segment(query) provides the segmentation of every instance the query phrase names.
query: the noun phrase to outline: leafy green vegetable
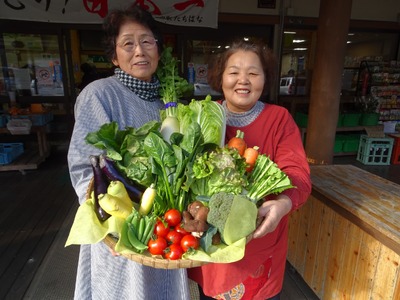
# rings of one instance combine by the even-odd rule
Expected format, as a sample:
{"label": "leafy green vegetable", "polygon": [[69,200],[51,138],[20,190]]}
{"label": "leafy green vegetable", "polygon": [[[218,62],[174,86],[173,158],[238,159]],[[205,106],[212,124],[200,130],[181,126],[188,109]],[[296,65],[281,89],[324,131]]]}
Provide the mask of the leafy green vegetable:
{"label": "leafy green vegetable", "polygon": [[101,126],[98,131],[90,133],[86,136],[86,142],[101,150],[105,150],[107,156],[115,161],[119,170],[129,178],[143,185],[148,186],[154,181],[154,177],[151,172],[151,166],[148,155],[144,149],[144,140],[149,132],[158,132],[161,123],[155,121],[151,121],[136,129],[128,126],[126,129],[119,129],[118,124],[115,122],[107,123]]}
{"label": "leafy green vegetable", "polygon": [[171,135],[176,132],[179,132],[180,128],[179,122],[177,116],[177,108],[178,100],[184,95],[189,93],[191,94],[193,90],[193,85],[189,84],[185,79],[179,76],[178,67],[178,61],[172,54],[172,48],[167,46],[162,53],[160,58],[160,62],[156,72],[156,74],[160,82],[160,88],[159,93],[165,105],[165,112],[160,112],[162,123],[160,131],[164,139],[168,142],[170,142]]}
{"label": "leafy green vegetable", "polygon": [[209,251],[212,246],[212,239],[214,235],[218,232],[218,229],[215,227],[211,225],[210,225],[207,231],[201,236],[200,241],[200,246],[205,252],[209,252]]}
{"label": "leafy green vegetable", "polygon": [[208,94],[204,100],[192,100],[188,105],[178,104],[178,117],[180,124],[180,131],[182,134],[186,134],[186,129],[190,123],[195,122],[199,124],[204,138],[204,143],[211,143],[223,147],[225,143],[225,113],[223,107],[219,103],[212,101],[211,96]]}
{"label": "leafy green vegetable", "polygon": [[122,143],[128,131],[120,131],[116,122],[113,122],[102,125],[98,131],[90,133],[86,136],[85,140],[87,143],[92,145],[99,149],[106,150],[107,156],[115,160],[120,160],[123,158],[119,152]]}
{"label": "leafy green vegetable", "polygon": [[271,194],[279,194],[285,190],[293,187],[289,178],[270,158],[264,155],[258,155],[255,166],[253,170],[248,178],[248,182],[247,191],[248,189],[247,197],[256,202]]}
{"label": "leafy green vegetable", "polygon": [[195,161],[190,167],[188,171],[187,181],[184,188],[187,190],[191,190],[195,195],[210,196],[221,191],[234,194],[241,194],[247,183],[245,174],[246,164],[245,160],[240,156],[236,150],[223,147],[225,148],[216,148],[215,150],[206,152],[196,157]]}
{"label": "leafy green vegetable", "polygon": [[[157,69],[156,74],[160,82],[161,87],[159,93],[165,104],[172,102],[178,102],[179,99],[186,94],[193,92],[193,85],[189,84],[185,79],[179,76],[178,67],[178,62],[177,58],[172,55],[172,47],[166,47],[162,53],[160,59],[159,67]],[[171,115],[175,115],[175,106],[172,106],[166,109],[171,111]]]}
{"label": "leafy green vegetable", "polygon": [[187,166],[201,150],[203,142],[200,127],[196,122],[189,125],[188,135],[174,134],[171,139],[172,144],[167,143],[160,135],[152,132],[147,135],[144,142],[144,149],[151,159],[152,165],[152,172],[158,176],[157,187],[157,193],[164,196],[166,202],[167,208],[176,208],[182,211],[186,208],[188,200],[187,195],[187,191],[181,188],[186,179],[187,174],[186,170]]}

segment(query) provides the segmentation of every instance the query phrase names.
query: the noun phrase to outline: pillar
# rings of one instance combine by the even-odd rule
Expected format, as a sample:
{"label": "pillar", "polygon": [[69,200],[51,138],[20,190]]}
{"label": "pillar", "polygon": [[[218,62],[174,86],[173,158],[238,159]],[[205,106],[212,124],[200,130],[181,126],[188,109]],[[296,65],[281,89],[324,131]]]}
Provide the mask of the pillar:
{"label": "pillar", "polygon": [[337,122],[339,114],[341,85],[341,80],[344,63],[346,45],[350,20],[352,0],[321,0],[317,34],[316,55],[311,88],[308,123],[306,141],[305,147],[308,159],[311,164],[331,164],[333,159],[334,146]]}

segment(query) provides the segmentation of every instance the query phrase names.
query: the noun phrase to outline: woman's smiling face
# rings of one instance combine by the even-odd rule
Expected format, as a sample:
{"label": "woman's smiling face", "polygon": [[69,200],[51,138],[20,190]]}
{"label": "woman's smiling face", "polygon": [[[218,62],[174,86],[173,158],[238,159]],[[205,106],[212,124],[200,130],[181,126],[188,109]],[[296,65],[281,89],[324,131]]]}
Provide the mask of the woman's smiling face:
{"label": "woman's smiling face", "polygon": [[265,77],[261,62],[257,54],[251,51],[246,51],[240,50],[230,56],[226,63],[222,78],[222,88],[228,109],[233,112],[245,112],[251,109],[260,98],[263,91],[265,81]]}
{"label": "woman's smiling face", "polygon": [[[119,34],[116,40],[116,57],[113,61],[113,64],[132,76],[143,81],[150,81],[158,66],[159,56],[157,44],[156,44],[148,49],[150,47],[143,47],[139,42],[145,39],[154,40],[154,36],[150,29],[136,22],[128,21],[121,26]],[[128,42],[137,45],[130,52],[121,46]]]}

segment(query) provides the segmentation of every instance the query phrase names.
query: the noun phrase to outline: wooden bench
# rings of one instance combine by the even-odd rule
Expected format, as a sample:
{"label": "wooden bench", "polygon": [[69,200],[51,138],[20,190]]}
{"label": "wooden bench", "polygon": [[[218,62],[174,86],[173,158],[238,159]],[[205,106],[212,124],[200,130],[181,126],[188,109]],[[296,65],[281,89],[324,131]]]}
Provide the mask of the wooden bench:
{"label": "wooden bench", "polygon": [[304,206],[291,214],[289,224],[289,243],[288,260],[302,276],[307,283],[321,299],[400,299],[400,186],[354,166],[350,165],[316,165],[311,167],[311,174],[313,185],[312,195]]}

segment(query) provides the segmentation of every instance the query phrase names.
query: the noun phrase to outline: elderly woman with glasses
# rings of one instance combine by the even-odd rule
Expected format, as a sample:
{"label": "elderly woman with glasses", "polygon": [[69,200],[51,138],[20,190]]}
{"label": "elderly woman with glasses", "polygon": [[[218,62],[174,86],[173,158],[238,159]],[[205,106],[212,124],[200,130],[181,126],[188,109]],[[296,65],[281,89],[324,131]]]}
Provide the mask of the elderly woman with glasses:
{"label": "elderly woman with glasses", "polygon": [[[87,133],[97,131],[103,124],[116,121],[120,128],[131,127],[139,127],[150,120],[159,120],[159,110],[163,108],[163,104],[158,95],[159,83],[154,74],[157,68],[161,50],[161,38],[151,14],[134,5],[125,10],[116,10],[109,13],[104,22],[106,53],[116,68],[113,76],[95,81],[89,84],[78,96],[75,107],[75,123],[68,153],[68,161],[71,180],[80,202],[84,203],[86,191],[93,174],[88,156],[101,154],[99,150],[85,143]],[[146,299],[159,300],[172,299],[177,300],[190,299],[186,270],[163,270],[144,266],[111,252],[104,242],[92,245],[81,245],[77,274],[75,294],[75,299]]]}

